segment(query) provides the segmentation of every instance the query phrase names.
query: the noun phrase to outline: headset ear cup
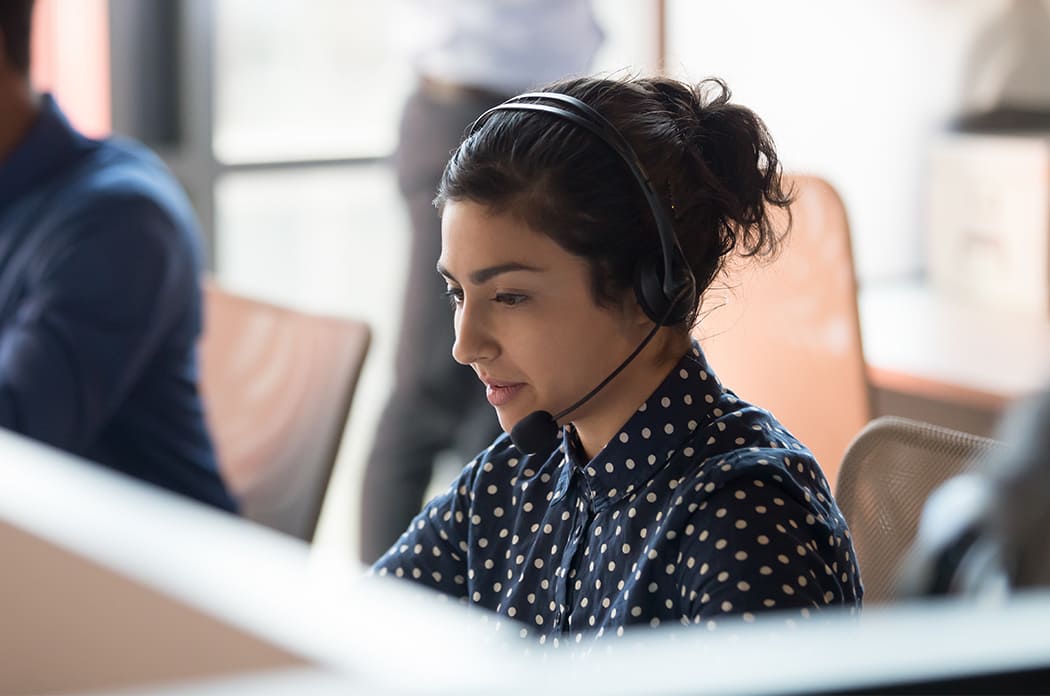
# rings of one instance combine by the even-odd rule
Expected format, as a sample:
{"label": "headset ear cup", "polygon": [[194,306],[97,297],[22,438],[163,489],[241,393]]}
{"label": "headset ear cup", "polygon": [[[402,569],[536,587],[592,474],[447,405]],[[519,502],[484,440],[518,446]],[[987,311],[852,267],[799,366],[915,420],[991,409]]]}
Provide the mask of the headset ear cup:
{"label": "headset ear cup", "polygon": [[647,316],[655,323],[667,326],[675,325],[685,320],[692,308],[693,295],[691,274],[682,271],[678,263],[674,267],[676,278],[674,287],[678,290],[672,298],[665,294],[662,281],[662,256],[652,255],[643,259],[637,266],[635,280],[635,293],[638,302]]}
{"label": "headset ear cup", "polygon": [[658,265],[658,260],[652,256],[646,256],[637,264],[634,287],[637,301],[649,319],[656,323],[662,323],[668,308],[668,300],[664,294],[661,279],[661,270]]}

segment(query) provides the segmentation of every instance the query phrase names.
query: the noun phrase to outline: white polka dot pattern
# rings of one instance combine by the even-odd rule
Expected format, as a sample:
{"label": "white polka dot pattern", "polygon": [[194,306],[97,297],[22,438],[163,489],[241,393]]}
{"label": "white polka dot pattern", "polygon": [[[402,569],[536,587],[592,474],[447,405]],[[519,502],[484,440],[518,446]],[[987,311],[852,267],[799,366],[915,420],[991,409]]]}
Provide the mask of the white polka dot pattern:
{"label": "white polka dot pattern", "polygon": [[713,629],[719,616],[738,613],[750,621],[763,611],[793,609],[795,619],[826,606],[860,607],[862,589],[846,524],[812,455],[767,412],[745,403],[719,385],[696,343],[664,382],[597,456],[584,462],[572,426],[565,428],[561,446],[547,457],[522,455],[504,435],[465,469],[447,493],[430,502],[397,543],[372,568],[376,574],[408,578],[521,622],[523,635],[546,637],[614,634],[626,624],[700,624]]}

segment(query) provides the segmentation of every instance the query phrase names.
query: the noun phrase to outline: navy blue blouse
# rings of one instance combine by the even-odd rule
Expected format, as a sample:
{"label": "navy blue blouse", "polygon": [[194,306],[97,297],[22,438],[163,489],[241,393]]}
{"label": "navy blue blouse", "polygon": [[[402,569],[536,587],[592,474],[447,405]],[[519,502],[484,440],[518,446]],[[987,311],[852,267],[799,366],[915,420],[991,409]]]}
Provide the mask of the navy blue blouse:
{"label": "navy blue blouse", "polygon": [[697,343],[599,454],[587,462],[571,424],[563,429],[561,446],[547,456],[522,454],[504,434],[465,468],[447,492],[429,503],[393,547],[374,566],[373,573],[408,578],[520,622],[520,635],[580,640],[586,634],[622,633],[624,625],[675,622],[715,627],[720,616],[739,615],[749,622],[761,611],[792,609],[800,617],[827,606],[859,608],[863,591],[847,526],[811,453],[764,410],[743,402],[719,383]]}

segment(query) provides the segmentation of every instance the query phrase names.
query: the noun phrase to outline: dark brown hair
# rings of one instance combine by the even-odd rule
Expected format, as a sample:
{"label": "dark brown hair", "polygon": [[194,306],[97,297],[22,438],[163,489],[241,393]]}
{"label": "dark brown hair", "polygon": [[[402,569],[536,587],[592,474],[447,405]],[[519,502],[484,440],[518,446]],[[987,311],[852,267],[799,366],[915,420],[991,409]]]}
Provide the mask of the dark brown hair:
{"label": "dark brown hair", "polygon": [[31,29],[34,0],[0,0],[0,30],[4,52],[4,58],[13,68],[24,75],[28,76],[30,61],[30,49]]}
{"label": "dark brown hair", "polygon": [[[581,100],[610,120],[632,146],[672,218],[675,235],[696,280],[697,296],[683,326],[689,329],[695,322],[702,293],[713,283],[731,251],[746,256],[773,256],[788,229],[778,230],[770,209],[788,209],[792,193],[782,189],[780,166],[772,140],[760,118],[749,109],[730,103],[730,91],[723,81],[711,78],[694,86],[666,78],[622,79],[577,78],[548,85],[540,91],[560,92]],[[535,112],[497,111],[484,120],[455,150],[444,172],[436,202],[468,200],[516,217],[569,251],[590,261],[596,302],[612,302],[633,285],[638,260],[658,254],[659,242],[652,213],[637,182],[617,154],[590,132],[563,119]]]}

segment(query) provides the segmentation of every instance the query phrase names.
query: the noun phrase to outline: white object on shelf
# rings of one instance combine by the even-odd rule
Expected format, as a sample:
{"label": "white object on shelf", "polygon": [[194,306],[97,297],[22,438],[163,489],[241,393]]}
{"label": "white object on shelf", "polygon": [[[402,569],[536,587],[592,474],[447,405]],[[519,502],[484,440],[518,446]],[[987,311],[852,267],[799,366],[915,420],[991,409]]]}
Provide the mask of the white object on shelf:
{"label": "white object on shelf", "polygon": [[1050,316],[1050,133],[1001,135],[953,134],[942,137],[934,146],[930,177],[928,253],[931,284],[943,293],[981,305]]}

